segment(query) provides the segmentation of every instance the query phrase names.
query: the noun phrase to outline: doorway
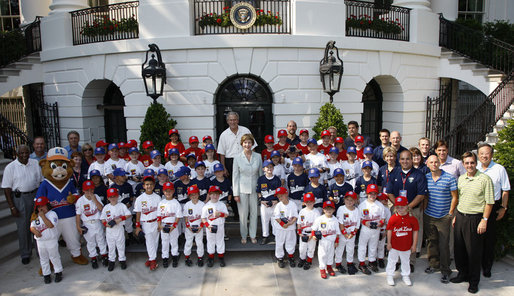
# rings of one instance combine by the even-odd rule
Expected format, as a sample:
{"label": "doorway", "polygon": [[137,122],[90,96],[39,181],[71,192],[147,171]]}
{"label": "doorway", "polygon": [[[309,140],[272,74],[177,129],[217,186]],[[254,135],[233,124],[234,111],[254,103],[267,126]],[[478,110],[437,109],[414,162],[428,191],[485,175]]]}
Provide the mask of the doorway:
{"label": "doorway", "polygon": [[125,107],[124,97],[116,84],[112,83],[107,87],[103,100],[105,136],[107,142],[112,143],[127,142],[127,135],[126,120],[124,114],[124,105]]}
{"label": "doorway", "polygon": [[373,143],[378,145],[380,142],[379,136],[379,132],[382,128],[382,114],[383,112],[382,107],[383,97],[382,92],[378,83],[373,79],[367,84],[367,85],[363,93],[362,99],[363,105],[363,111],[361,119],[361,134],[366,135],[371,139]]}

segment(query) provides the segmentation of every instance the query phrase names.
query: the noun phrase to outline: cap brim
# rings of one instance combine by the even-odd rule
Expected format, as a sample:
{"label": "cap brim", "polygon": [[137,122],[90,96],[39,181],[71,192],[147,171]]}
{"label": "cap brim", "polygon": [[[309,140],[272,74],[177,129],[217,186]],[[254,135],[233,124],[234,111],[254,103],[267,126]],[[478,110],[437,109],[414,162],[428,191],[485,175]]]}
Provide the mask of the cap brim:
{"label": "cap brim", "polygon": [[55,156],[47,157],[47,160],[51,161],[54,160],[60,160],[69,161],[69,158],[66,157],[61,155],[53,155]]}

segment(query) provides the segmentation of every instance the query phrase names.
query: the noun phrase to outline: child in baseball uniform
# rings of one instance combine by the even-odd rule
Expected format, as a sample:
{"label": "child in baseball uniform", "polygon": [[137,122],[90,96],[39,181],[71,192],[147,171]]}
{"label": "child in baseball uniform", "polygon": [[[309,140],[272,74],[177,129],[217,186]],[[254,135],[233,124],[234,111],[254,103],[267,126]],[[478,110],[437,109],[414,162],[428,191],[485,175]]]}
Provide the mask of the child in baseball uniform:
{"label": "child in baseball uniform", "polygon": [[222,193],[219,199],[219,200],[227,205],[232,199],[233,198],[232,183],[230,179],[224,177],[224,167],[221,163],[217,163],[213,166],[213,170],[214,176],[211,180],[211,184],[219,187],[222,191]]}
{"label": "child in baseball uniform", "polygon": [[204,162],[202,161],[197,161],[195,165],[196,176],[195,178],[191,180],[191,185],[197,185],[200,191],[200,200],[204,202],[208,202],[207,195],[207,193],[211,185],[211,183],[210,179],[205,176],[206,170],[206,166]]}
{"label": "child in baseball uniform", "polygon": [[266,135],[264,139],[264,142],[266,149],[263,149],[261,152],[262,161],[269,160],[271,160],[271,154],[274,150],[273,145],[274,147],[274,139],[273,135]]}
{"label": "child in baseball uniform", "polygon": [[284,157],[284,161],[283,165],[285,169],[286,178],[292,173],[294,169],[292,164],[294,159],[297,157],[298,157],[300,151],[294,145],[290,145],[287,151],[287,154],[285,158]]}
{"label": "child in baseball uniform", "polygon": [[203,264],[204,248],[203,237],[204,235],[203,224],[201,220],[202,209],[205,204],[201,201],[199,201],[199,190],[197,186],[191,186],[187,188],[187,194],[190,200],[183,206],[183,215],[185,222],[185,239],[186,239],[184,247],[185,263],[188,266],[193,266],[190,257],[192,251],[193,241],[196,243],[196,250],[198,258],[197,265],[202,268]]}
{"label": "child in baseball uniform", "polygon": [[207,144],[204,149],[206,158],[204,161],[206,168],[205,177],[209,179],[213,178],[214,174],[214,167],[215,165],[221,163],[216,158],[216,152],[215,148],[213,144]]}
{"label": "child in baseball uniform", "polygon": [[339,169],[342,168],[342,162],[338,161],[339,149],[335,147],[331,147],[329,151],[327,162],[328,169],[327,172],[327,178],[325,181],[325,186],[328,187],[335,183],[334,175],[334,171],[339,168]]}
{"label": "child in baseball uniform", "polygon": [[289,201],[287,188],[282,187],[276,188],[276,195],[280,201],[275,207],[273,217],[278,224],[275,230],[276,243],[275,248],[275,255],[278,261],[279,268],[285,268],[284,255],[284,246],[287,253],[290,267],[295,267],[296,265],[294,258],[294,255],[296,243],[296,235],[295,228],[298,214],[298,210],[295,203]]}
{"label": "child in baseball uniform", "polygon": [[333,201],[336,206],[336,212],[344,203],[344,198],[347,192],[353,191],[353,187],[349,183],[345,182],[344,170],[340,168],[336,168],[333,172],[334,180],[335,182],[329,186],[328,191],[328,199]]}
{"label": "child in baseball uniform", "polygon": [[145,169],[145,168],[142,162],[138,160],[138,159],[140,155],[139,151],[137,147],[131,147],[128,151],[130,159],[126,164],[124,168],[127,173],[128,171],[129,175],[128,182],[132,187],[134,191],[138,183],[142,180],[142,176]]}
{"label": "child in baseball uniform", "polygon": [[380,232],[378,246],[377,250],[378,266],[380,268],[385,268],[385,263],[384,259],[385,255],[386,237],[387,237],[386,227],[391,216],[391,211],[388,206],[389,199],[386,193],[381,192],[377,196],[378,201],[382,203],[384,205],[385,211],[385,221],[384,225],[381,229],[380,227]]}
{"label": "child in baseball uniform", "polygon": [[263,162],[262,168],[263,166],[264,175],[260,176],[257,181],[257,186],[256,191],[258,196],[260,200],[260,210],[262,230],[263,239],[260,244],[267,244],[270,240],[269,235],[270,237],[270,222],[272,226],[272,231],[274,235],[274,220],[272,220],[275,205],[279,202],[275,195],[276,189],[281,186],[281,181],[278,177],[273,174],[274,166],[273,161],[267,160]]}
{"label": "child in baseball uniform", "polygon": [[149,259],[145,262],[145,266],[149,267],[151,271],[155,270],[158,266],[156,260],[159,237],[158,224],[157,220],[158,216],[158,207],[161,200],[160,196],[153,192],[155,185],[155,180],[153,176],[146,176],[143,180],[143,185],[145,192],[139,196],[137,198],[134,204],[134,211],[136,214],[136,226],[135,233],[136,237],[140,237],[141,231],[144,235],[148,255]]}
{"label": "child in baseball uniform", "polygon": [[[326,171],[328,170],[328,166],[325,154],[318,151],[318,145],[316,140],[311,138],[308,141],[309,154],[305,155],[305,165],[306,169],[317,168],[320,174],[320,178],[319,183],[323,185],[327,177]],[[321,204],[319,206],[321,209]],[[328,154],[328,149],[327,152]]]}
{"label": "child in baseball uniform", "polygon": [[169,263],[170,245],[171,247],[172,265],[174,268],[178,266],[179,249],[178,244],[178,240],[179,232],[177,228],[179,222],[182,217],[182,207],[174,197],[174,185],[167,181],[163,186],[163,191],[165,199],[161,200],[158,207],[158,228],[161,232],[162,248],[163,267],[168,269]]}
{"label": "child in baseball uniform", "polygon": [[202,209],[202,222],[206,229],[208,259],[207,266],[212,268],[214,261],[214,253],[217,252],[221,268],[225,266],[224,255],[225,251],[224,228],[225,219],[228,215],[228,211],[226,205],[218,200],[222,190],[217,186],[211,186],[208,191],[208,196],[209,202],[206,203]]}
{"label": "child in baseball uniform", "polygon": [[308,177],[310,181],[309,183],[305,188],[305,192],[312,192],[315,198],[315,203],[314,207],[319,209],[321,213],[321,209],[324,201],[328,200],[326,187],[320,183],[321,177],[320,172],[318,168],[311,168],[308,172]]}
{"label": "child in baseball uniform", "polygon": [[354,146],[351,146],[347,148],[347,160],[342,162],[342,167],[345,172],[346,183],[347,181],[354,188],[355,188],[356,178],[362,175],[361,166],[360,162],[356,161],[356,150]]}
{"label": "child in baseball uniform", "polygon": [[169,160],[165,165],[165,167],[168,172],[169,177],[171,182],[175,182],[178,178],[174,175],[180,168],[184,166],[184,165],[179,159],[179,151],[177,148],[173,148],[168,150],[168,154]]}
{"label": "child in baseball uniform", "polygon": [[330,143],[331,136],[330,131],[326,130],[323,130],[320,136],[321,140],[321,143],[317,143],[319,144],[318,149],[319,152],[327,156],[329,155],[329,152],[332,147],[333,147]]}
{"label": "child in baseball uniform", "polygon": [[108,147],[108,152],[110,157],[105,163],[105,173],[106,175],[109,179],[109,185],[112,185],[114,182],[114,176],[113,171],[118,168],[124,169],[126,165],[126,161],[123,159],[119,157],[119,152],[118,145],[115,143],[111,143]]}
{"label": "child in baseball uniform", "polygon": [[109,203],[107,199],[107,187],[103,181],[100,171],[96,170],[93,170],[89,173],[90,179],[93,183],[95,187],[94,192],[95,195],[99,196],[103,204],[104,205]]}
{"label": "child in baseball uniform", "polygon": [[164,168],[164,164],[163,166],[161,162],[162,160],[162,156],[159,150],[153,150],[149,153],[152,163],[147,167],[150,168],[157,174],[160,169]]}
{"label": "child in baseball uniform", "polygon": [[289,194],[290,201],[294,202],[299,210],[302,208],[302,202],[305,188],[309,184],[309,180],[307,175],[304,171],[303,165],[303,161],[301,157],[297,157],[292,160],[293,171],[287,178],[287,187],[288,185],[290,196]]}
{"label": "child in baseball uniform", "polygon": [[379,166],[373,159],[373,148],[370,146],[366,147],[365,147],[363,151],[364,155],[364,160],[362,160],[362,162],[366,161],[370,161],[372,165],[372,169],[371,174],[376,180],[378,178],[379,170]]}
{"label": "child in baseball uniform", "polygon": [[91,180],[88,180],[83,183],[82,187],[84,195],[79,198],[75,204],[76,214],[76,223],[78,232],[83,235],[86,242],[93,270],[98,268],[97,251],[97,247],[99,248],[103,265],[108,266],[107,250],[104,229],[100,220],[101,213],[103,208],[100,197],[94,194],[94,190],[95,186]]}
{"label": "child in baseball uniform", "polygon": [[347,160],[347,152],[345,148],[344,147],[344,139],[341,137],[336,137],[334,140],[334,147],[338,148],[339,152],[338,157],[337,159],[342,162],[343,161]]}
{"label": "child in baseball uniform", "polygon": [[346,248],[346,259],[348,271],[348,274],[353,275],[358,271],[353,262],[355,245],[355,237],[360,225],[360,215],[358,210],[355,206],[358,200],[358,196],[354,191],[349,191],[344,196],[344,205],[337,210],[337,217],[340,225],[341,233],[338,246],[335,251],[335,257],[336,269],[342,273],[346,273],[346,269],[341,265],[343,254]]}
{"label": "child in baseball uniform", "polygon": [[108,271],[112,271],[115,268],[116,252],[117,251],[121,269],[126,269],[125,242],[125,234],[124,227],[125,221],[131,219],[131,214],[125,204],[118,202],[119,196],[118,190],[115,188],[111,188],[107,190],[107,198],[110,203],[103,207],[100,218],[103,224],[106,228],[106,237],[109,253]]}
{"label": "child in baseball uniform", "polygon": [[302,157],[305,155],[309,154],[308,139],[309,141],[309,134],[308,130],[304,129],[301,129],[299,135],[300,141],[301,142],[297,144],[296,147],[301,153]]}
{"label": "child in baseball uniform", "polygon": [[360,197],[359,204],[367,199],[366,187],[367,188],[369,184],[378,184],[377,179],[372,176],[371,174],[372,170],[372,163],[369,161],[363,161],[361,165],[362,176],[357,177],[355,184],[355,191]]}
{"label": "child in baseball uniform", "polygon": [[277,136],[278,142],[272,148],[280,153],[280,155],[284,155],[288,148],[289,148],[289,144],[287,142],[287,131],[283,129],[282,129],[278,131]]}
{"label": "child in baseball uniform", "polygon": [[285,183],[286,176],[285,173],[285,169],[281,162],[282,157],[280,153],[276,150],[274,150],[271,154],[271,160],[273,163],[274,167],[273,171],[273,175],[277,176],[281,181],[281,185]]}
{"label": "child in baseball uniform", "polygon": [[48,198],[45,196],[41,196],[35,199],[34,215],[38,217],[32,221],[30,226],[30,230],[34,235],[37,244],[38,253],[40,258],[40,262],[45,284],[51,283],[51,272],[50,261],[53,265],[55,276],[55,282],[60,282],[62,279],[62,271],[63,269],[60,257],[58,244],[59,232],[57,228],[58,220],[57,214],[51,210]]}
{"label": "child in baseball uniform", "polygon": [[362,224],[359,236],[358,249],[359,268],[364,274],[371,275],[371,272],[365,263],[366,257],[366,250],[368,253],[368,257],[369,265],[372,271],[378,272],[378,269],[376,259],[376,255],[380,232],[380,228],[385,225],[386,210],[382,204],[376,200],[378,192],[378,186],[375,184],[369,184],[366,190],[368,197],[364,202],[360,203],[358,208],[361,218],[361,224]]}
{"label": "child in baseball uniform", "polygon": [[387,277],[387,283],[392,286],[394,286],[394,278],[393,278],[397,261],[400,260],[401,264],[401,273],[403,282],[408,286],[412,285],[410,278],[410,254],[416,251],[417,240],[419,225],[416,218],[409,214],[407,198],[401,196],[396,198],[395,203],[396,213],[389,220],[387,227],[387,247],[389,251],[388,257],[388,261],[386,269]]}
{"label": "child in baseball uniform", "polygon": [[332,266],[334,259],[334,252],[339,242],[340,228],[337,218],[333,215],[335,211],[335,204],[329,200],[323,203],[323,212],[325,213],[317,218],[312,226],[311,236],[315,239],[319,241],[318,250],[318,258],[321,278],[326,279],[327,277],[327,271],[330,276],[336,276]]}
{"label": "child in baseball uniform", "polygon": [[299,259],[298,267],[303,267],[304,270],[308,270],[310,268],[316,247],[316,240],[311,238],[312,226],[314,222],[321,214],[319,210],[314,208],[315,200],[315,196],[310,192],[308,192],[303,195],[303,202],[305,203],[306,207],[300,210],[298,217],[297,223],[298,235],[300,236],[299,249]]}
{"label": "child in baseball uniform", "polygon": [[95,148],[94,153],[96,160],[89,166],[88,173],[89,174],[94,170],[98,170],[105,184],[108,179],[106,175],[105,165],[105,161],[104,161],[106,154],[105,149],[102,147],[97,147],[99,148]]}

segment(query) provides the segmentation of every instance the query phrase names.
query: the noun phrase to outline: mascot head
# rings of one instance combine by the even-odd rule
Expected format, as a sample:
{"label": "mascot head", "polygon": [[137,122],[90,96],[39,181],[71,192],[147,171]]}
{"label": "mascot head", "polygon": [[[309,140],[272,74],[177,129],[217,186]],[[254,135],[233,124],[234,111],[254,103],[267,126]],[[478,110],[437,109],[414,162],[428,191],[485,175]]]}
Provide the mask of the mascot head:
{"label": "mascot head", "polygon": [[39,164],[41,167],[43,176],[52,183],[59,188],[64,187],[73,174],[73,170],[74,162],[67,157],[68,153],[67,150],[61,147],[54,147],[48,151],[46,159],[40,160]]}

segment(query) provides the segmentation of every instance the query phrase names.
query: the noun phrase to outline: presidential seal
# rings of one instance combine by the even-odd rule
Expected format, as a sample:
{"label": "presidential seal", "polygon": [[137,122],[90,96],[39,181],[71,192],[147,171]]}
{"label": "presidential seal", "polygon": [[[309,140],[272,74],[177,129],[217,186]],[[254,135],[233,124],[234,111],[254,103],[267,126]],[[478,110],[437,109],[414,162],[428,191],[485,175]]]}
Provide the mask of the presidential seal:
{"label": "presidential seal", "polygon": [[246,2],[239,2],[232,7],[230,13],[230,18],[232,23],[236,28],[241,29],[247,29],[251,27],[256,21],[257,15],[255,8],[250,4]]}

